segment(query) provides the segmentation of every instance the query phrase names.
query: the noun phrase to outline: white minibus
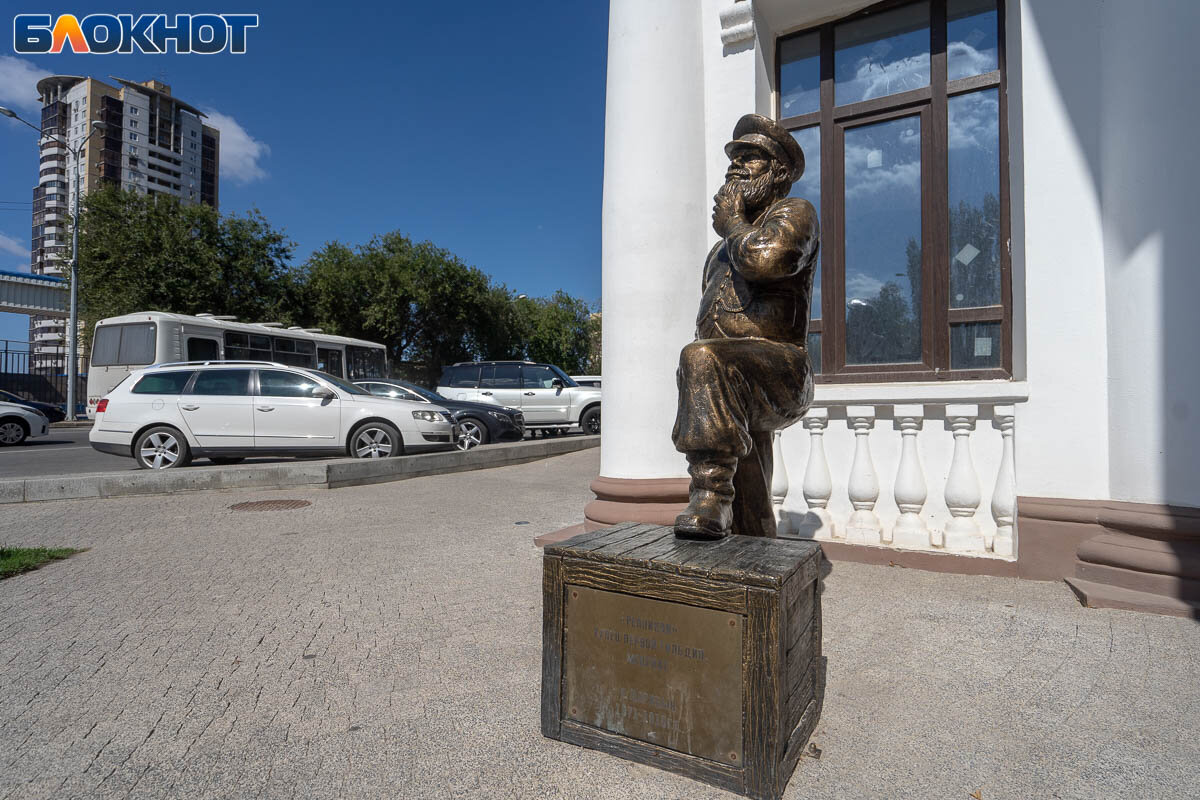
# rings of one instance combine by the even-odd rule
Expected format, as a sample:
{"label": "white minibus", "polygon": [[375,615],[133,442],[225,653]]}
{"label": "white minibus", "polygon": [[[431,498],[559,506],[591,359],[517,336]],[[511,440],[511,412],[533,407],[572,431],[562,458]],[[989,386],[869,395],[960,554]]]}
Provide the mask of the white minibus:
{"label": "white minibus", "polygon": [[320,370],[349,381],[387,377],[386,351],[382,344],[326,334],[315,328],[284,327],[280,322],[242,323],[232,317],[203,314],[193,316],[160,312],[139,312],[100,320],[95,326],[87,379],[87,416],[94,419],[97,402],[134,369],[157,363],[189,361],[244,360],[270,361]]}

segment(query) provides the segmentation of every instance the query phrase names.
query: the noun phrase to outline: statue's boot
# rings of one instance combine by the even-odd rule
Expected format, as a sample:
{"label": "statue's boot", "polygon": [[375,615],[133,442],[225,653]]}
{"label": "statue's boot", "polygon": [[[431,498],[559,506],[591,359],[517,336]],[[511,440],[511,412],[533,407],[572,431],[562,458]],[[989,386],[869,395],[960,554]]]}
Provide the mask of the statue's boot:
{"label": "statue's boot", "polygon": [[712,540],[720,539],[730,533],[733,516],[732,504],[735,495],[733,481],[738,459],[709,458],[701,460],[689,458],[690,490],[690,500],[686,510],[675,519],[674,534],[679,538]]}

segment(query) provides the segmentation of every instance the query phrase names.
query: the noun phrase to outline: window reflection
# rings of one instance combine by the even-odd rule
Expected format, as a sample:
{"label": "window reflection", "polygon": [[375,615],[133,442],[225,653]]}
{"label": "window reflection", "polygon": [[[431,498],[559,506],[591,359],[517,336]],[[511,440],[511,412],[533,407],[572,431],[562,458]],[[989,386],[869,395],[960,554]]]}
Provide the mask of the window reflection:
{"label": "window reflection", "polygon": [[819,33],[814,32],[780,41],[780,117],[789,117],[818,111],[820,103]]}
{"label": "window reflection", "polygon": [[996,0],[948,0],[947,11],[947,68],[949,80],[984,74],[998,69],[998,33]]}
{"label": "window reflection", "polygon": [[928,85],[930,78],[930,15],[928,2],[922,2],[837,25],[835,31],[834,75],[836,104],[842,105],[920,88]]}
{"label": "window reflection", "polygon": [[847,129],[844,135],[845,169],[845,240],[846,364],[871,364],[916,362],[921,360],[921,194],[920,117],[912,116]]}
{"label": "window reflection", "polygon": [[948,98],[948,157],[950,289],[950,307],[955,308],[996,305],[1001,303],[1001,258],[999,185],[999,90],[989,89]]}
{"label": "window reflection", "polygon": [[[793,184],[789,196],[802,198],[809,201],[814,206],[819,220],[821,203],[820,193],[821,181],[820,132],[819,125],[792,131],[792,136],[801,147],[805,155],[805,171],[801,179]],[[818,257],[814,279],[809,319],[821,319],[821,278],[820,257]]]}
{"label": "window reflection", "polygon": [[1001,363],[1001,323],[996,322],[955,324],[950,326],[950,369],[978,369],[999,367]]}

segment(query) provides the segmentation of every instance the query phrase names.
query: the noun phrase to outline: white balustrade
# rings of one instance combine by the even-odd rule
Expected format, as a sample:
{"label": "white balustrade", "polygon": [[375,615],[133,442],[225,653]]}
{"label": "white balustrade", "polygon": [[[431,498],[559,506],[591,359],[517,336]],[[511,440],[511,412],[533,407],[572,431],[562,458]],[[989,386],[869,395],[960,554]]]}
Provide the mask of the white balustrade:
{"label": "white balustrade", "polygon": [[809,454],[802,486],[802,492],[809,510],[800,527],[800,533],[811,536],[834,535],[834,528],[827,506],[832,495],[833,485],[824,446],[824,432],[828,423],[828,408],[810,408],[803,420],[803,426],[809,433]]}
{"label": "white balustrade", "polygon": [[892,530],[892,542],[895,547],[913,549],[929,549],[931,545],[930,531],[920,515],[927,497],[927,487],[916,440],[924,418],[924,405],[896,405],[894,409],[896,424],[902,434],[901,453],[894,488],[894,498],[901,513]]}
{"label": "white balustrade", "polygon": [[882,543],[882,526],[874,508],[880,492],[878,479],[870,451],[869,435],[875,420],[875,408],[871,406],[847,406],[847,420],[855,435],[854,455],[847,487],[847,491],[853,510],[846,526],[846,540],[851,543],[878,544]]}
{"label": "white balustrade", "polygon": [[991,511],[996,524],[996,532],[993,538],[992,548],[995,555],[1010,557],[1015,555],[1014,525],[1016,502],[1016,491],[1014,449],[1015,409],[1012,405],[998,406],[994,408],[993,418],[995,426],[999,428],[1002,438],[1002,452],[1001,461],[992,495]]}
{"label": "white balustrade", "polygon": [[781,511],[788,492],[789,482],[781,444],[781,431],[777,430],[773,434],[772,453],[772,478],[770,488],[778,535],[790,533],[788,517]]}
{"label": "white balustrade", "polygon": [[975,518],[976,511],[982,500],[979,478],[974,466],[970,445],[970,436],[978,415],[978,405],[952,404],[946,406],[946,416],[954,437],[954,451],[944,493],[945,503],[952,517],[945,530],[944,545],[946,549],[956,552],[982,552],[987,549],[985,537]]}

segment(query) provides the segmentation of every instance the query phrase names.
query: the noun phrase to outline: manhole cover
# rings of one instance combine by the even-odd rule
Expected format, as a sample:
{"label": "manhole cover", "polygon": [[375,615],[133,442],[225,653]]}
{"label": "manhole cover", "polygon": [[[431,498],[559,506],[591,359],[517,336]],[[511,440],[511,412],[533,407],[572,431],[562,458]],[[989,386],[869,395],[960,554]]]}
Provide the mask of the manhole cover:
{"label": "manhole cover", "polygon": [[280,499],[276,500],[250,501],[235,504],[229,507],[232,511],[261,511],[292,510],[306,507],[311,505],[311,501],[296,499]]}

